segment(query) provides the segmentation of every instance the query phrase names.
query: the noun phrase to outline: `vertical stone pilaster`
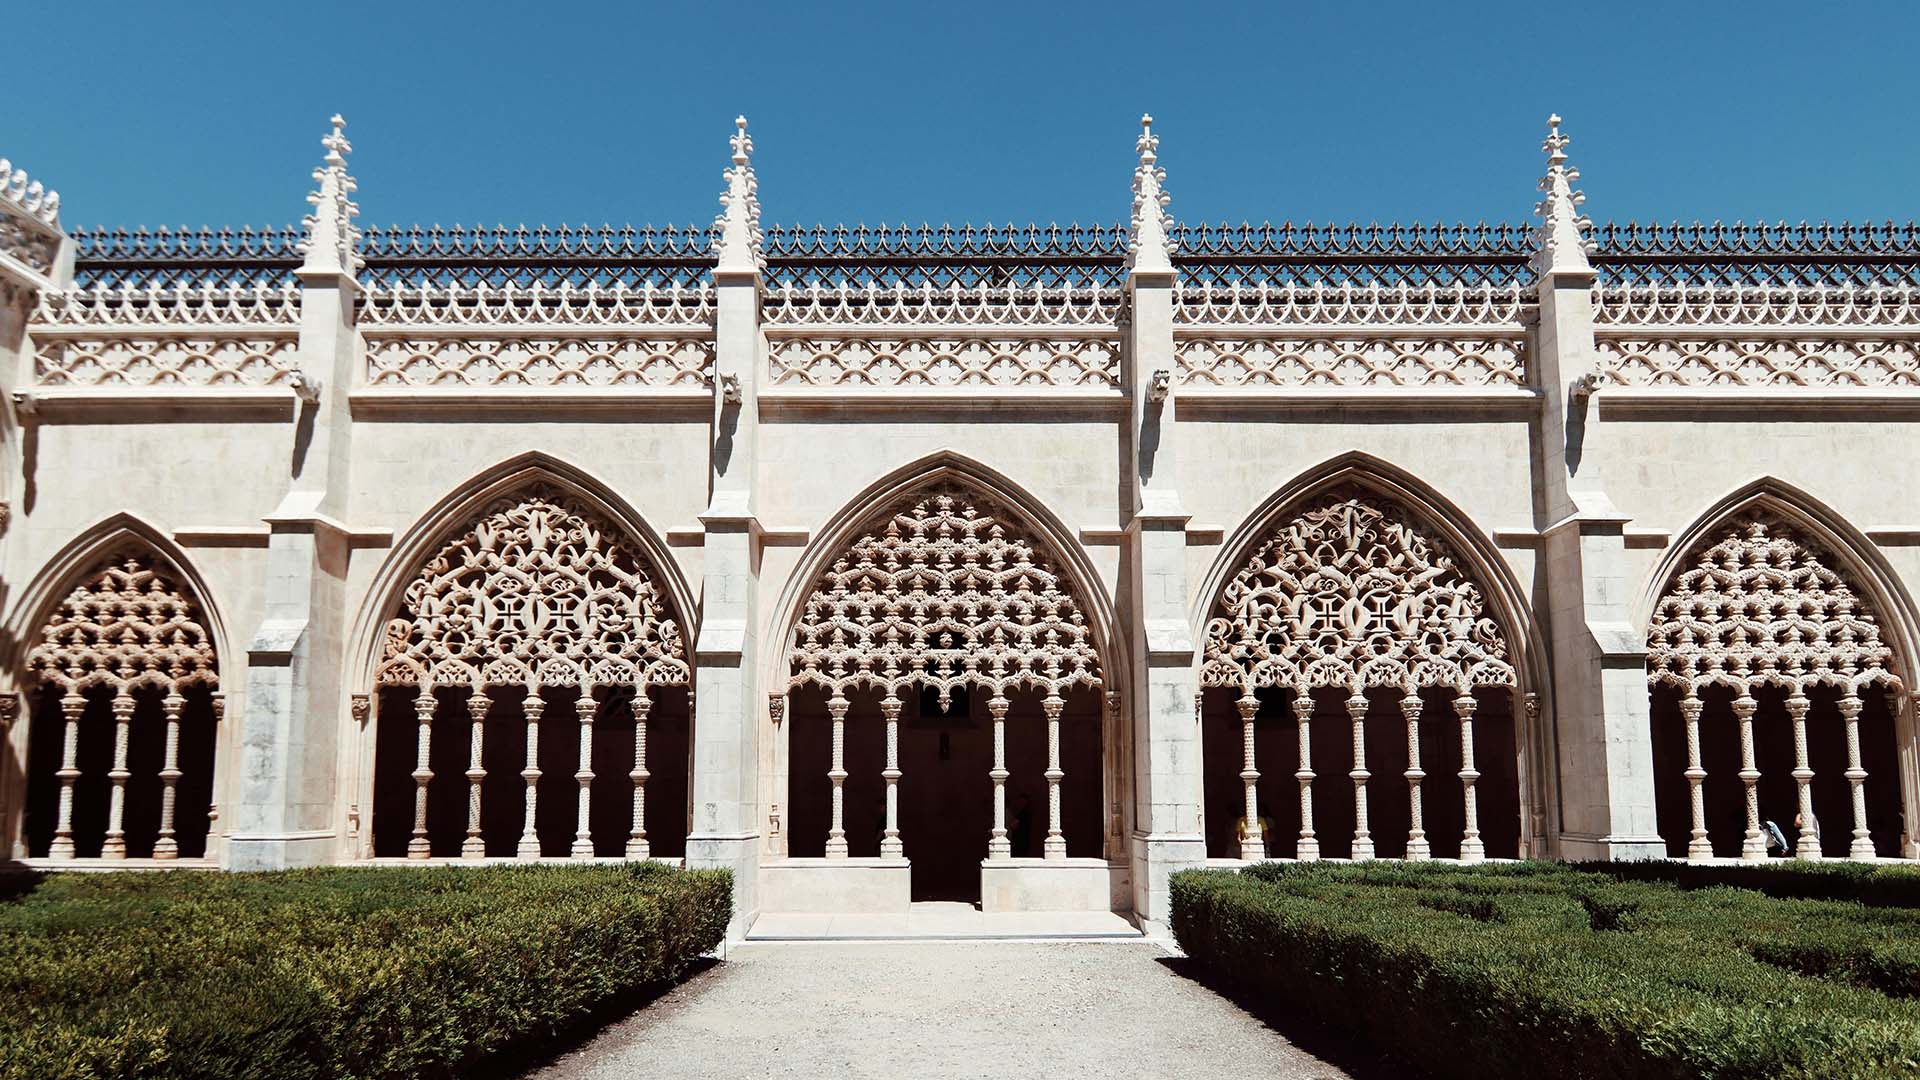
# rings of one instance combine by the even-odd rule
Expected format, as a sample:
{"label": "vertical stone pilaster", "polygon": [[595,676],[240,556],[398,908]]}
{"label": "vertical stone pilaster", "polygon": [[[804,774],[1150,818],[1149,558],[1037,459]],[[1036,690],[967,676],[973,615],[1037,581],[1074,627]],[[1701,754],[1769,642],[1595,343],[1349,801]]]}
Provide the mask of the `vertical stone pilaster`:
{"label": "vertical stone pilaster", "polygon": [[1176,281],[1167,229],[1165,171],[1157,165],[1157,140],[1146,117],[1136,146],[1141,161],[1134,175],[1124,379],[1132,403],[1124,463],[1132,503],[1125,537],[1122,615],[1130,635],[1136,809],[1132,875],[1135,913],[1150,933],[1167,933],[1171,874],[1204,865],[1199,728],[1193,704],[1197,690],[1196,647],[1188,610],[1186,527],[1190,519],[1178,495],[1172,380],[1174,365],[1173,306]]}
{"label": "vertical stone pilaster", "polygon": [[[1558,855],[1567,858],[1649,858],[1664,855],[1655,820],[1644,636],[1632,621],[1624,537],[1627,518],[1605,495],[1601,463],[1585,455],[1587,437],[1597,420],[1590,393],[1598,380],[1591,296],[1596,277],[1585,252],[1588,221],[1577,212],[1584,197],[1570,187],[1580,174],[1566,165],[1566,139],[1553,116],[1545,145],[1548,159],[1536,239],[1539,315],[1531,343],[1531,375],[1541,397],[1536,436],[1536,512],[1543,534],[1539,572],[1545,574],[1553,695],[1548,721],[1553,726],[1560,778]],[[1545,798],[1544,782],[1531,795]]]}
{"label": "vertical stone pilaster", "polygon": [[760,692],[755,682],[759,526],[754,509],[759,390],[766,362],[760,319],[762,249],[756,179],[750,163],[752,144],[741,117],[734,136],[716,248],[715,305],[714,417],[710,450],[710,503],[700,519],[704,527],[704,559],[699,626],[695,649],[692,794],[693,818],[687,845],[686,866],[730,869],[734,876],[734,912],[729,937],[741,937],[757,912],[757,876],[760,832],[759,775]]}
{"label": "vertical stone pilaster", "polygon": [[355,855],[344,827],[347,799],[339,799],[339,749],[350,706],[342,681],[348,560],[351,420],[345,396],[361,363],[355,322],[358,297],[354,183],[346,170],[345,120],[336,115],[322,145],[327,150],[306,221],[305,260],[297,275],[303,292],[293,440],[287,492],[267,521],[270,529],[262,620],[250,640],[244,704],[238,718],[237,778],[226,862],[232,869],[273,869],[330,862]]}

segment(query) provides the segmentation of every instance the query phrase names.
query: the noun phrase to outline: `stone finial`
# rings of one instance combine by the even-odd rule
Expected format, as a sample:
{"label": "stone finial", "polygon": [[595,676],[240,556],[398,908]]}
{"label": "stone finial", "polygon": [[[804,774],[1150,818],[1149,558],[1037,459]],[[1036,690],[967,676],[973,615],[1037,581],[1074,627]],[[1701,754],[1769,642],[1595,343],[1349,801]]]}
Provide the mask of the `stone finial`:
{"label": "stone finial", "polygon": [[1132,214],[1129,238],[1129,269],[1134,273],[1149,272],[1171,274],[1172,245],[1166,208],[1171,199],[1164,189],[1166,170],[1157,165],[1158,137],[1152,133],[1150,114],[1141,117],[1141,133],[1136,142],[1140,162],[1134,173]]}
{"label": "stone finial", "polygon": [[1578,211],[1586,196],[1571,186],[1581,177],[1579,171],[1567,164],[1566,148],[1571,139],[1560,131],[1561,119],[1556,113],[1548,118],[1549,132],[1541,147],[1547,155],[1548,169],[1538,185],[1545,197],[1535,206],[1535,213],[1541,220],[1535,229],[1535,269],[1542,277],[1556,273],[1592,273],[1589,260],[1591,219]]}
{"label": "stone finial", "polygon": [[753,145],[744,115],[735,120],[736,132],[730,139],[732,165],[722,174],[727,186],[720,199],[722,210],[714,221],[718,234],[713,247],[717,271],[755,275],[764,268],[765,258],[756,176],[750,162]]}
{"label": "stone finial", "polygon": [[336,113],[331,119],[332,131],[320,140],[326,151],[322,166],[311,174],[319,187],[307,197],[314,211],[303,218],[305,236],[298,249],[306,256],[301,269],[305,272],[350,276],[364,264],[356,248],[360,233],[353,223],[360,210],[351,197],[358,185],[347,171],[347,156],[353,148],[344,135],[346,120]]}
{"label": "stone finial", "polygon": [[4,201],[10,208],[29,218],[56,230],[60,228],[59,217],[60,198],[57,192],[46,189],[41,182],[32,180],[26,171],[14,167],[9,160],[0,157],[0,201]]}

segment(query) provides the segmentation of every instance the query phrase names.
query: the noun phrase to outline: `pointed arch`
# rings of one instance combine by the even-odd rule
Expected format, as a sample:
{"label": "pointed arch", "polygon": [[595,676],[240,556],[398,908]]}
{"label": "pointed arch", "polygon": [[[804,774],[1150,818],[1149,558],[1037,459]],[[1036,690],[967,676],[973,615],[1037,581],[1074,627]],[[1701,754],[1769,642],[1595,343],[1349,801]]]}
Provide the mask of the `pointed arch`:
{"label": "pointed arch", "polygon": [[[601,683],[630,682],[650,669],[662,685],[688,682],[687,646],[695,639],[694,604],[688,584],[659,533],[607,484],[572,463],[538,450],[516,455],[469,478],[422,515],[396,545],[372,581],[350,639],[357,666],[350,679],[357,692],[370,693],[385,663],[389,675],[411,681],[492,682],[509,674],[506,668],[464,670],[462,662],[443,655],[428,662],[414,620],[396,619],[411,595],[440,591],[450,597],[464,589],[452,560],[459,552],[501,542],[502,529],[517,535],[511,542],[525,549],[530,541],[527,531],[559,527],[596,533],[583,550],[605,581],[586,586],[598,597],[620,582],[649,592],[624,619],[641,638],[610,644],[612,656],[535,658],[537,634],[501,642],[526,654],[511,666],[520,677],[546,683],[581,660],[600,664]],[[398,622],[407,622],[413,647],[392,638]],[[538,504],[535,514],[508,504],[525,494]],[[508,575],[521,573],[507,561]],[[532,540],[534,548],[552,541]]]}
{"label": "pointed arch", "polygon": [[[1232,580],[1250,570],[1249,561],[1280,538],[1293,513],[1318,501],[1329,501],[1321,516],[1357,515],[1354,525],[1402,548],[1395,557],[1427,561],[1416,573],[1423,583],[1446,582],[1453,598],[1440,608],[1431,607],[1442,597],[1428,588],[1402,587],[1399,599],[1434,617],[1453,621],[1453,638],[1467,646],[1454,664],[1419,662],[1407,674],[1414,684],[1437,684],[1456,677],[1468,685],[1507,685],[1526,692],[1544,690],[1544,647],[1517,578],[1491,540],[1457,505],[1412,473],[1372,455],[1355,450],[1314,466],[1279,488],[1246,517],[1222,547],[1196,595],[1192,620],[1207,635]],[[1357,675],[1382,684],[1397,678],[1393,664],[1371,663]],[[1333,679],[1327,670],[1308,679]],[[1220,667],[1215,676],[1224,680],[1230,674]],[[1203,645],[1203,682],[1208,662]],[[1276,619],[1292,614],[1275,610]]]}
{"label": "pointed arch", "polygon": [[[188,555],[158,527],[131,512],[119,512],[84,529],[46,561],[23,592],[7,625],[7,669],[18,685],[26,686],[31,681],[27,668],[48,627],[71,597],[77,584],[129,552],[146,557],[134,572],[122,566],[114,569],[118,586],[138,585],[143,590],[158,587],[185,602],[186,609],[171,616],[193,623],[192,628],[176,627],[168,636],[202,642],[211,653],[208,671],[188,671],[181,685],[201,683],[217,689],[219,665],[235,654],[227,622],[209,584]],[[142,681],[151,682],[160,676],[150,675]],[[136,583],[128,573],[141,575]]]}
{"label": "pointed arch", "polygon": [[[1856,691],[1877,682],[1896,690],[1910,683],[1917,625],[1913,601],[1878,548],[1834,510],[1805,491],[1772,476],[1762,476],[1717,499],[1671,544],[1645,583],[1636,618],[1649,637],[1649,679],[1684,689],[1720,683],[1739,693],[1754,685],[1769,684],[1806,689],[1818,683]],[[1771,604],[1760,642],[1743,642],[1733,658],[1715,630],[1698,630],[1697,615],[1726,604]],[[1742,620],[1742,641],[1753,632],[1751,615]],[[1760,591],[1748,597],[1750,580]],[[1727,668],[1730,658],[1742,672]]]}
{"label": "pointed arch", "polygon": [[[914,550],[935,550],[944,534],[956,554],[975,547],[983,557],[1004,559],[1003,565],[961,587],[1029,591],[1010,611],[989,611],[981,632],[1013,644],[1029,642],[1031,667],[1008,667],[1003,674],[972,668],[958,656],[965,646],[935,650],[955,662],[947,675],[920,680],[900,666],[907,658],[900,648],[877,643],[864,673],[849,671],[848,685],[919,684],[945,691],[971,681],[986,685],[1120,687],[1112,603],[1087,555],[1064,524],[1024,488],[992,468],[956,452],[943,449],[885,474],[849,502],[823,527],[787,583],[776,608],[779,649],[771,658],[770,686],[830,681],[823,666],[851,658],[848,647],[826,647],[798,673],[794,669],[796,634],[805,633],[824,643],[831,634],[835,609],[857,601],[859,590],[877,581],[861,567]],[[941,632],[931,621],[920,626],[908,614],[888,629],[895,634]],[[829,595],[836,587],[847,592],[839,601]],[[909,589],[935,584],[904,582]],[[1017,647],[999,658],[1007,664]],[[1054,645],[1040,644],[1052,632]]]}

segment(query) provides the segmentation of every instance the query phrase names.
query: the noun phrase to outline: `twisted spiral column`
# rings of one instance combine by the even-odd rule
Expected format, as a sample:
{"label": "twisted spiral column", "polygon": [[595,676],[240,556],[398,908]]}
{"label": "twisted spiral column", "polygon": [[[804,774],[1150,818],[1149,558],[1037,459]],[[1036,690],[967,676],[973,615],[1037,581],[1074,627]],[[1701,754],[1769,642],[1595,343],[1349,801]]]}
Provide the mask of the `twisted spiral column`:
{"label": "twisted spiral column", "polygon": [[1738,774],[1744,785],[1746,823],[1740,858],[1744,861],[1764,861],[1766,857],[1766,840],[1760,824],[1757,785],[1761,775],[1756,762],[1753,729],[1753,718],[1758,702],[1744,691],[1733,703],[1733,709],[1739,724],[1742,760],[1742,768]]}
{"label": "twisted spiral column", "polygon": [[845,717],[850,703],[836,690],[827,705],[832,719],[831,762],[828,776],[831,783],[831,804],[830,825],[825,850],[826,858],[847,858],[848,850],[844,827],[844,784],[847,774],[844,767]]}
{"label": "twisted spiral column", "polygon": [[1845,774],[1851,788],[1853,838],[1849,848],[1849,859],[1872,862],[1876,856],[1867,825],[1864,784],[1868,774],[1863,767],[1859,735],[1858,720],[1863,704],[1856,689],[1849,687],[1838,703],[1844,720],[1849,764]]}
{"label": "twisted spiral column", "polygon": [[1357,691],[1345,700],[1352,727],[1352,769],[1349,774],[1354,786],[1355,812],[1355,831],[1352,853],[1353,860],[1369,860],[1376,857],[1369,827],[1366,784],[1370,776],[1365,763],[1364,728],[1367,700],[1363,692]]}
{"label": "twisted spiral column", "polygon": [[1294,775],[1299,786],[1300,816],[1301,825],[1296,851],[1296,859],[1300,861],[1313,861],[1319,858],[1319,848],[1313,824],[1312,783],[1315,775],[1311,768],[1310,745],[1310,722],[1314,707],[1310,692],[1304,688],[1295,691],[1290,705],[1296,720],[1298,735],[1297,769]]}
{"label": "twisted spiral column", "polygon": [[428,789],[433,776],[430,766],[430,746],[432,725],[437,704],[432,682],[423,678],[415,704],[417,723],[416,767],[411,775],[416,785],[414,824],[407,852],[409,859],[428,859],[431,855],[431,846],[427,836]]}
{"label": "twisted spiral column", "polygon": [[55,773],[61,784],[58,803],[55,833],[48,852],[51,859],[68,860],[75,858],[75,848],[72,831],[72,816],[74,801],[74,785],[81,774],[77,764],[79,722],[86,706],[85,697],[72,689],[61,698],[61,709],[65,723],[61,768]]}
{"label": "twisted spiral column", "polygon": [[469,782],[467,833],[460,852],[463,858],[476,859],[485,857],[485,845],[481,833],[481,814],[483,785],[486,775],[482,762],[485,721],[491,702],[481,686],[476,686],[467,704],[471,722],[470,758],[466,776]]}
{"label": "twisted spiral column", "polygon": [[1043,857],[1049,859],[1065,859],[1067,853],[1061,818],[1061,781],[1064,775],[1061,766],[1060,741],[1060,719],[1065,703],[1056,691],[1050,691],[1042,704],[1048,722],[1049,766],[1045,774],[1049,789],[1049,826],[1043,849]]}
{"label": "twisted spiral column", "polygon": [[1806,718],[1810,708],[1810,701],[1797,686],[1784,703],[1793,724],[1796,763],[1792,774],[1797,784],[1799,827],[1794,857],[1807,860],[1818,860],[1821,856],[1820,843],[1815,827],[1811,783],[1815,775],[1810,765],[1806,725]]}
{"label": "twisted spiral column", "polygon": [[176,786],[183,772],[178,767],[180,718],[186,700],[171,686],[162,703],[166,726],[163,764],[159,774],[162,785],[159,830],[152,857],[157,860],[173,860],[178,858],[178,845],[175,833]]}
{"label": "twisted spiral column", "polygon": [[993,765],[990,776],[993,786],[993,819],[988,852],[989,859],[1006,859],[1012,857],[1006,824],[1006,797],[1005,784],[1010,774],[1006,767],[1006,731],[1005,718],[1010,704],[1007,698],[997,693],[987,703],[993,722]]}
{"label": "twisted spiral column", "polygon": [[575,707],[580,726],[579,743],[579,756],[575,778],[578,785],[576,835],[569,850],[572,858],[591,858],[595,854],[591,833],[590,819],[591,787],[594,775],[591,765],[593,721],[597,707],[591,686],[582,684]]}
{"label": "twisted spiral column", "polygon": [[115,745],[113,761],[108,776],[111,785],[108,822],[101,857],[113,859],[125,859],[127,855],[124,831],[125,787],[131,775],[128,765],[131,720],[135,709],[135,702],[129,689],[122,685],[118,690],[112,704],[112,710],[115,721]]}
{"label": "twisted spiral column", "polygon": [[625,852],[628,859],[646,859],[650,857],[650,847],[645,830],[645,785],[650,776],[647,766],[647,724],[651,706],[651,701],[643,684],[637,687],[632,706],[635,723],[634,765],[629,777],[633,784],[631,829]]}
{"label": "twisted spiral column", "polygon": [[525,722],[526,752],[524,766],[520,774],[525,782],[522,832],[516,848],[516,856],[523,859],[539,859],[542,854],[540,842],[537,832],[537,788],[542,772],[538,765],[540,724],[545,704],[538,685],[529,685],[523,707]]}
{"label": "twisted spiral column", "polygon": [[885,804],[886,820],[880,847],[880,858],[895,859],[904,857],[903,844],[899,837],[898,818],[898,780],[902,774],[898,764],[898,721],[903,703],[890,692],[880,704],[885,721],[885,767],[882,774],[885,784]]}
{"label": "twisted spiral column", "polygon": [[1409,785],[1410,807],[1410,826],[1406,858],[1410,860],[1424,860],[1431,857],[1430,847],[1423,824],[1421,782],[1426,774],[1421,765],[1419,727],[1423,706],[1419,693],[1415,690],[1402,697],[1400,707],[1406,722],[1409,753],[1409,766],[1404,775]]}
{"label": "twisted spiral column", "polygon": [[1684,720],[1688,757],[1688,766],[1684,774],[1690,786],[1691,827],[1687,858],[1692,861],[1707,861],[1712,859],[1713,853],[1706,826],[1703,783],[1708,775],[1702,764],[1699,723],[1704,704],[1697,695],[1697,690],[1690,686],[1681,701],[1680,706]]}
{"label": "twisted spiral column", "polygon": [[1459,720],[1462,757],[1462,766],[1459,775],[1462,782],[1465,822],[1460,857],[1463,862],[1476,862],[1484,860],[1485,853],[1478,824],[1478,815],[1476,782],[1480,775],[1475,764],[1472,720],[1477,707],[1477,700],[1470,689],[1462,689],[1453,700],[1452,706]]}
{"label": "twisted spiral column", "polygon": [[1246,835],[1241,841],[1241,858],[1246,861],[1261,861],[1267,858],[1258,814],[1257,783],[1260,774],[1256,769],[1255,748],[1255,717],[1260,705],[1250,690],[1236,702],[1243,724],[1243,768],[1240,774],[1244,788],[1244,820],[1246,824]]}

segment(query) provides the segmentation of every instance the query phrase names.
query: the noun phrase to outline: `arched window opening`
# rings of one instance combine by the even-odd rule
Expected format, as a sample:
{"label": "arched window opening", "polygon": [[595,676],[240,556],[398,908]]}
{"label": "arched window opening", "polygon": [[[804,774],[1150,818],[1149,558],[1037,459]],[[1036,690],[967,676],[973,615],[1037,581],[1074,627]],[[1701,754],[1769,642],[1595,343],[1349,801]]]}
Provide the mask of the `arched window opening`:
{"label": "arched window opening", "polygon": [[375,856],[500,858],[677,856],[683,854],[689,816],[686,764],[690,753],[689,671],[682,631],[638,542],[581,498],[543,482],[494,498],[418,571],[388,624],[375,677],[377,710],[372,838]]}
{"label": "arched window opening", "polygon": [[[805,598],[790,646],[790,776],[826,776],[827,784],[794,783],[790,792],[791,854],[802,857],[912,859],[912,888],[917,898],[978,898],[980,860],[1105,855],[1101,784],[1065,784],[1067,776],[1102,775],[1102,727],[1109,709],[1091,628],[1055,558],[995,499],[953,479],[941,479],[894,500],[864,523]],[[902,777],[912,797],[902,803]]]}
{"label": "arched window opening", "polygon": [[28,653],[26,664],[31,707],[24,830],[29,857],[173,860],[204,857],[213,818],[214,746],[221,706],[217,654],[199,603],[168,562],[147,544],[126,543],[94,562],[63,598]]}
{"label": "arched window opening", "polygon": [[1892,673],[1893,656],[1872,603],[1839,572],[1840,560],[1807,530],[1758,506],[1726,519],[1688,553],[1660,596],[1647,635],[1656,786],[1656,817],[1670,854],[1696,860],[1732,857],[1756,861],[1774,855],[1867,859],[1898,853],[1902,830],[1894,720],[1902,681]]}
{"label": "arched window opening", "polygon": [[[1407,506],[1358,485],[1344,484],[1314,496],[1253,545],[1222,591],[1207,627],[1199,701],[1209,855],[1256,860],[1286,855],[1299,859],[1456,856],[1464,860],[1519,855],[1520,809],[1514,696],[1519,683],[1505,632],[1488,610],[1481,589],[1441,538],[1420,526]],[[1292,762],[1291,773],[1261,773],[1259,762]]]}

